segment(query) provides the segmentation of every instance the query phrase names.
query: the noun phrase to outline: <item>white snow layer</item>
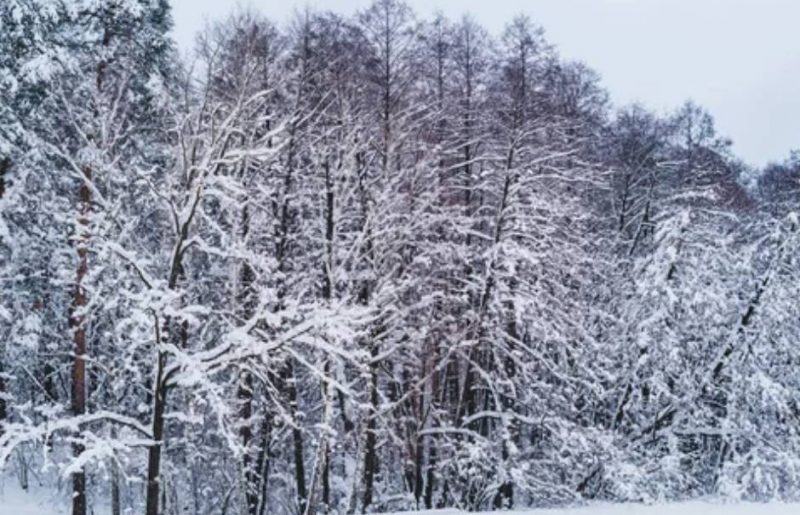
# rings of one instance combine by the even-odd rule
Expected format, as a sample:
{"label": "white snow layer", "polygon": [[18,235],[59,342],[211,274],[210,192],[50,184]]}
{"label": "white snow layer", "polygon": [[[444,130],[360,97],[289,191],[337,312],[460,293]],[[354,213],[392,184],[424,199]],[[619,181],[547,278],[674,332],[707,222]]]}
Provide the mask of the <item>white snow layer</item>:
{"label": "white snow layer", "polygon": [[[31,486],[28,491],[22,490],[17,482],[13,480],[8,480],[4,482],[0,481],[0,515],[68,515],[71,506],[66,506],[68,500],[60,495],[60,503],[54,500],[52,492]],[[63,502],[64,506],[58,506]]]}
{"label": "white snow layer", "polygon": [[[506,512],[492,512],[501,515],[795,515],[800,514],[800,504],[768,503],[717,503],[696,501],[691,502],[657,505],[617,504],[597,504],[583,507],[554,509],[523,510]],[[64,498],[59,496],[64,505],[60,506],[55,502],[51,492],[35,489],[23,492],[14,481],[7,481],[0,489],[0,515],[65,515],[69,513],[69,509]],[[430,511],[396,513],[392,515],[463,515],[467,513],[457,510],[436,510]]]}
{"label": "white snow layer", "polygon": [[[717,503],[696,501],[690,502],[656,505],[624,504],[596,504],[584,507],[557,509],[545,509],[498,512],[485,512],[500,515],[796,515],[800,514],[800,504],[770,503]],[[432,511],[413,512],[417,515],[463,515],[467,512],[456,510],[436,510]],[[407,513],[396,513],[395,515],[411,515]]]}

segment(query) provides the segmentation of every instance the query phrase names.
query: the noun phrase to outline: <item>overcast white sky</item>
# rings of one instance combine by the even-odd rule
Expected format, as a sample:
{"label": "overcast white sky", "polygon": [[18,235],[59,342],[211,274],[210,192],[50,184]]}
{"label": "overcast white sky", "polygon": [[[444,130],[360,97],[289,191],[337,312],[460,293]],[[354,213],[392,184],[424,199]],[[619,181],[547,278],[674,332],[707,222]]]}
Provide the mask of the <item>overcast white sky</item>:
{"label": "overcast white sky", "polygon": [[[685,99],[692,98],[712,112],[722,133],[734,139],[736,153],[754,166],[785,158],[791,149],[800,148],[800,0],[408,0],[415,11],[424,18],[437,9],[454,18],[467,12],[496,35],[515,14],[525,12],[545,29],[549,40],[557,45],[563,56],[584,61],[598,71],[617,105],[637,101],[662,112],[676,107]],[[238,4],[252,6],[279,22],[288,20],[296,10],[307,5],[349,14],[368,5],[370,0],[173,0],[177,42],[185,49],[191,46],[194,33],[203,27],[204,20],[223,16]]]}

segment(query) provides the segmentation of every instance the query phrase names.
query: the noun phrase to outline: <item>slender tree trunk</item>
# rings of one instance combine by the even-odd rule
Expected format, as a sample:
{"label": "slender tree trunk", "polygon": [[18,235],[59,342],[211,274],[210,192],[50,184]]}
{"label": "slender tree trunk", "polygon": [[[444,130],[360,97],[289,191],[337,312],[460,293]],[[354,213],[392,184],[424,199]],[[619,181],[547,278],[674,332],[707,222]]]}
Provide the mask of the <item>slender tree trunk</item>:
{"label": "slender tree trunk", "polygon": [[322,501],[325,509],[324,513],[328,513],[330,509],[330,445],[326,440],[325,444],[322,482],[323,494]]}
{"label": "slender tree trunk", "polygon": [[[165,415],[169,390],[168,379],[165,375],[168,354],[160,348],[163,339],[158,321],[155,325],[156,335],[156,344],[158,351],[156,374],[153,390],[153,402],[152,429],[153,444],[148,448],[148,466],[146,496],[146,515],[160,515],[159,501],[164,507],[166,504],[166,489],[162,488],[163,477],[161,473],[161,459],[165,442]],[[167,341],[171,341],[173,335],[177,335],[177,346],[186,349],[188,337],[188,329],[185,321],[176,325],[168,318],[164,324]],[[180,258],[178,258],[168,284],[169,290],[174,290],[179,279],[183,274]]]}
{"label": "slender tree trunk", "polygon": [[[377,467],[376,444],[376,433],[378,397],[378,365],[375,360],[378,355],[377,344],[374,340],[374,335],[381,333],[376,329],[373,333],[373,340],[368,342],[370,350],[369,375],[369,383],[368,387],[369,395],[370,411],[367,417],[367,423],[364,429],[363,458],[359,461],[363,469],[361,470],[363,487],[362,502],[362,513],[365,513],[372,501],[373,493],[373,486]],[[369,220],[370,210],[367,198],[366,183],[365,179],[366,171],[363,165],[362,157],[359,152],[356,156],[357,162],[358,184],[363,221],[361,229],[366,233],[366,243],[365,256],[368,263],[374,263],[375,261],[372,231]],[[369,306],[372,286],[368,280],[361,285],[361,290],[359,294],[359,303],[364,306]],[[351,501],[350,512],[354,512],[357,507],[357,488],[355,485]],[[386,171],[386,155],[384,155],[384,171]],[[389,148],[387,143],[385,148]]]}
{"label": "slender tree trunk", "polygon": [[270,442],[272,433],[272,422],[268,414],[265,413],[260,427],[261,439],[257,460],[257,465],[259,468],[258,480],[260,485],[260,498],[258,515],[265,515],[267,506],[268,496],[268,491],[269,469],[270,464],[269,457]]}
{"label": "slender tree trunk", "polygon": [[413,490],[415,501],[415,505],[416,509],[419,509],[421,500],[423,495],[424,481],[424,472],[425,438],[418,435],[416,438],[415,452],[413,458],[414,458],[413,481]]}
{"label": "slender tree trunk", "polygon": [[[509,354],[514,353],[515,342],[520,339],[516,318],[516,309],[513,299],[505,302],[508,319],[506,332],[509,336],[506,343],[509,348]],[[514,488],[512,480],[508,479],[500,486],[495,502],[496,507],[508,509],[513,508],[514,496]],[[504,358],[503,367],[506,379],[510,384],[516,376],[516,365],[513,358],[509,355]],[[514,420],[510,422],[503,422],[504,429],[515,448],[518,444],[518,432]],[[503,412],[510,413],[515,409],[513,392],[509,392],[507,395],[503,395],[501,400]],[[502,453],[503,461],[507,463],[510,458],[509,442],[503,441],[502,446]],[[516,294],[517,285],[516,280],[512,279],[509,286],[512,297]]]}
{"label": "slender tree trunk", "polygon": [[433,503],[433,498],[435,478],[435,469],[437,461],[436,452],[436,446],[432,440],[429,451],[428,464],[426,474],[426,478],[424,496],[424,507],[429,510],[434,508]]}
{"label": "slender tree trunk", "polygon": [[362,513],[366,513],[368,507],[373,503],[374,483],[378,465],[376,445],[377,441],[377,434],[378,388],[378,376],[377,363],[373,363],[377,355],[377,351],[373,345],[372,358],[370,365],[370,377],[369,390],[370,412],[368,416],[365,433],[365,445],[363,479],[364,487],[364,491],[362,499]]}
{"label": "slender tree trunk", "polygon": [[[148,449],[148,464],[146,498],[146,515],[159,515],[159,504],[162,478],[161,471],[161,458],[164,445],[164,438],[165,414],[169,387],[165,373],[168,355],[161,347],[164,337],[169,344],[174,338],[176,346],[185,349],[188,343],[188,328],[186,320],[175,326],[168,317],[164,322],[165,335],[161,335],[161,322],[157,316],[154,325],[157,354],[157,364],[153,387],[152,437],[154,442]],[[188,240],[190,227],[195,212],[193,209],[188,218],[181,224],[172,257],[167,285],[168,289],[174,291],[180,280],[184,276],[183,259],[185,249],[184,244]]]}
{"label": "slender tree trunk", "polygon": [[[328,440],[328,428],[332,419],[333,391],[327,379],[331,373],[331,365],[330,360],[326,358],[324,366],[324,377],[321,381],[320,387],[323,404],[323,426],[321,430],[316,467],[312,479],[305,515],[316,515],[320,505],[327,514],[330,500],[329,468],[330,450]],[[329,163],[326,159],[324,164],[326,193],[325,198],[325,252],[322,265],[322,296],[326,304],[330,302],[333,290],[333,284],[331,277],[333,262],[334,208],[334,193]],[[319,499],[320,488],[322,492],[322,500]]]}
{"label": "slender tree trunk", "polygon": [[11,160],[8,158],[3,158],[0,162],[0,199],[2,199],[4,195],[5,191],[5,181],[6,173],[10,170],[11,166]]}
{"label": "slender tree trunk", "polygon": [[254,467],[250,448],[252,439],[252,433],[251,422],[253,411],[253,382],[252,375],[248,372],[244,372],[241,376],[237,394],[240,403],[239,416],[241,422],[240,435],[244,449],[243,464],[245,499],[247,511],[248,515],[257,515],[258,507],[258,486],[257,473]]}
{"label": "slender tree trunk", "polygon": [[[333,282],[332,278],[333,268],[333,244],[335,217],[334,213],[335,201],[335,195],[329,163],[326,159],[325,166],[326,192],[326,258],[323,271],[324,280],[323,297],[329,302],[333,295]],[[322,472],[323,504],[325,508],[325,513],[328,513],[330,505],[330,446],[326,437],[324,442]],[[332,395],[325,396],[326,422],[330,422],[333,400]],[[331,390],[329,385],[323,385],[323,395]],[[331,374],[330,364],[326,362],[326,373]],[[343,405],[343,395],[341,391],[337,392]],[[342,416],[346,419],[344,412]],[[347,430],[347,423],[344,428]]]}
{"label": "slender tree trunk", "polygon": [[[259,486],[257,466],[253,461],[251,446],[253,437],[252,425],[254,390],[253,378],[251,373],[245,369],[241,376],[237,394],[240,405],[240,435],[244,449],[243,464],[245,498],[247,513],[251,515],[258,515],[259,497],[258,490]],[[242,312],[242,317],[247,320],[252,316],[255,309],[253,286],[255,275],[252,268],[248,262],[244,262],[239,273],[239,291],[237,295],[237,303]],[[246,241],[249,231],[249,208],[246,202],[242,211],[241,232],[242,241]]]}
{"label": "slender tree trunk", "polygon": [[[322,271],[323,279],[322,296],[326,302],[330,302],[333,296],[333,281],[331,277],[333,273],[333,240],[335,220],[334,209],[335,196],[330,164],[326,159],[324,168],[325,172],[325,260]],[[322,444],[321,475],[320,479],[322,483],[322,504],[326,514],[330,508],[331,498],[330,469],[331,451],[327,433],[324,434]],[[323,380],[322,387],[322,395],[325,402],[325,431],[333,418],[333,387]],[[325,364],[325,372],[326,378],[332,373],[329,359]],[[338,392],[341,400],[342,393]]]}
{"label": "slender tree trunk", "polygon": [[[329,475],[328,471],[330,450],[328,440],[328,428],[332,420],[332,414],[333,394],[331,386],[324,378],[321,382],[321,391],[323,402],[323,418],[317,458],[308,499],[305,515],[316,515],[320,507],[324,508],[322,513],[327,513],[330,499]],[[324,368],[326,378],[330,372],[330,362],[326,361]],[[323,495],[320,500],[320,491]]]}
{"label": "slender tree trunk", "polygon": [[111,468],[112,475],[111,480],[111,507],[112,515],[121,515],[120,481],[120,474],[119,465],[116,459],[112,459]]}
{"label": "slender tree trunk", "polygon": [[154,441],[148,450],[148,472],[146,492],[146,515],[159,515],[159,508],[161,475],[160,471],[164,432],[164,417],[167,391],[164,381],[164,370],[166,363],[166,355],[163,351],[159,350],[153,400],[152,436]]}
{"label": "slender tree trunk", "polygon": [[302,431],[299,427],[292,430],[294,452],[295,474],[299,511],[304,513],[307,503],[307,492],[305,475],[304,452],[304,443]]}
{"label": "slender tree trunk", "polygon": [[[74,416],[78,417],[86,413],[86,358],[87,346],[85,322],[86,318],[84,311],[87,305],[87,298],[84,286],[84,281],[88,271],[89,215],[91,200],[91,192],[87,183],[93,179],[90,167],[84,167],[84,179],[79,190],[79,199],[80,203],[76,241],[78,264],[76,280],[70,317],[70,324],[73,334],[74,351],[72,377],[72,411]],[[72,474],[73,494],[73,515],[86,515],[87,510],[86,493],[86,479],[85,472],[82,467]],[[76,442],[72,446],[73,456],[77,458],[85,451],[82,443]]]}
{"label": "slender tree trunk", "polygon": [[[7,417],[7,405],[6,396],[8,395],[5,377],[5,372],[3,358],[6,356],[4,352],[0,357],[0,437],[4,433],[3,424]],[[6,158],[0,160],[0,201],[3,197],[5,192],[5,176],[11,165],[10,159]]]}
{"label": "slender tree trunk", "polygon": [[4,361],[0,360],[0,436],[2,436],[4,432],[4,428],[3,425],[7,417],[7,403],[6,399],[7,393],[7,388],[5,380],[5,375],[3,362]]}
{"label": "slender tree trunk", "polygon": [[295,480],[299,513],[304,513],[307,505],[307,492],[304,456],[304,440],[302,430],[299,426],[297,418],[298,398],[297,394],[296,381],[293,364],[290,358],[287,364],[285,372],[285,379],[290,409],[294,422],[294,426],[292,430],[293,452],[294,462]]}
{"label": "slender tree trunk", "polygon": [[[76,242],[78,258],[78,266],[74,293],[70,316],[70,326],[73,332],[74,352],[72,376],[72,412],[77,417],[85,414],[87,394],[86,387],[86,354],[87,350],[86,329],[86,314],[87,298],[83,283],[88,272],[89,216],[91,205],[91,192],[89,185],[92,180],[92,168],[86,165],[83,170],[84,177],[79,189],[79,214],[77,226]],[[86,485],[86,472],[82,467],[72,474],[73,492],[73,515],[87,515]],[[101,60],[96,67],[95,80],[98,94],[102,92],[106,73],[107,62]],[[107,26],[103,32],[102,46],[106,48],[110,44],[111,33]],[[72,445],[73,456],[78,457],[85,451],[81,443],[77,442]]]}

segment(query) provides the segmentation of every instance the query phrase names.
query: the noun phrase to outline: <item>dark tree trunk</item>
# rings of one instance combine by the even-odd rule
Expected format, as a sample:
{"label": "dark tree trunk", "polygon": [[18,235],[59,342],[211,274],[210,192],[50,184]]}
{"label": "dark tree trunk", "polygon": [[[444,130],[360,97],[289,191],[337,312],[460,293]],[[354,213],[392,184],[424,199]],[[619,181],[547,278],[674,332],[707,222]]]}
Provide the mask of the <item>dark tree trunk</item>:
{"label": "dark tree trunk", "polygon": [[258,515],[265,515],[268,501],[268,490],[269,468],[270,464],[269,459],[269,453],[272,430],[272,421],[266,413],[262,419],[261,428],[261,441],[258,452],[257,463],[259,473],[258,478],[260,486],[260,501]]}
{"label": "dark tree trunk", "polygon": [[[112,515],[121,515],[120,481],[120,475],[119,464],[117,460],[112,458],[111,469],[112,469],[111,486],[111,505]],[[112,431],[112,439],[117,437],[116,431]]]}
{"label": "dark tree trunk", "polygon": [[364,467],[363,476],[364,490],[362,502],[362,513],[366,513],[368,507],[372,504],[373,498],[375,477],[377,472],[378,465],[376,445],[377,443],[377,436],[376,432],[377,428],[378,396],[378,376],[377,363],[373,362],[377,354],[377,350],[373,348],[372,357],[373,361],[370,365],[370,382],[369,386],[370,404],[370,411],[367,422],[365,442]]}
{"label": "dark tree trunk", "polygon": [[318,461],[312,477],[312,482],[305,508],[302,515],[316,515],[321,507],[323,513],[327,513],[330,499],[328,470],[329,448],[326,436],[322,436],[318,450]]}
{"label": "dark tree trunk", "polygon": [[164,432],[164,416],[166,405],[166,397],[167,391],[164,381],[164,370],[166,362],[166,355],[159,350],[158,362],[153,399],[154,405],[153,410],[152,427],[153,445],[148,448],[148,472],[146,494],[146,515],[159,515],[159,499],[161,476],[160,471]]}
{"label": "dark tree trunk", "polygon": [[[258,515],[259,499],[259,487],[258,472],[255,468],[259,465],[253,462],[253,457],[251,448],[253,436],[252,425],[254,390],[253,375],[248,371],[244,371],[241,376],[237,394],[240,403],[239,412],[241,424],[240,434],[244,451],[243,462],[245,498],[248,515]],[[249,263],[245,262],[241,266],[239,281],[240,290],[237,295],[237,302],[244,320],[249,319],[255,310],[255,296],[253,290],[253,283],[255,279],[255,274]],[[240,226],[242,240],[245,241],[249,232],[249,209],[246,202],[242,211],[242,217]]]}
{"label": "dark tree trunk", "polygon": [[[83,170],[84,178],[79,190],[79,197],[80,205],[79,209],[78,228],[79,233],[76,238],[78,264],[76,280],[70,316],[70,324],[73,334],[74,351],[72,375],[72,411],[74,416],[78,417],[86,413],[86,386],[86,319],[84,311],[87,305],[87,298],[83,283],[88,271],[89,215],[91,199],[91,192],[88,184],[92,177],[91,169],[87,167]],[[72,474],[73,492],[73,515],[86,515],[87,510],[86,495],[86,481],[85,472],[82,468]],[[77,458],[85,451],[82,444],[75,442],[72,447],[73,456]]]}
{"label": "dark tree trunk", "polygon": [[[79,208],[78,229],[80,233],[76,235],[78,262],[77,274],[70,319],[70,326],[73,332],[74,352],[72,376],[72,411],[76,417],[85,414],[87,394],[86,389],[86,317],[84,311],[87,305],[87,298],[83,283],[88,271],[89,217],[91,206],[91,191],[89,185],[92,180],[92,168],[86,165],[83,170],[84,177],[79,189]],[[86,515],[87,509],[85,469],[81,468],[72,474],[73,492],[73,515]],[[97,64],[95,80],[98,93],[102,92],[105,80],[107,63],[103,59]],[[107,26],[103,32],[102,46],[106,48],[110,44],[111,32]],[[78,442],[72,445],[73,456],[78,457],[84,452],[84,446]]]}
{"label": "dark tree trunk", "polygon": [[5,158],[0,161],[0,199],[4,197],[6,182],[5,184],[6,177],[6,173],[10,170],[11,166],[11,161],[9,158]]}
{"label": "dark tree trunk", "polygon": [[[7,417],[7,405],[6,403],[7,387],[4,374],[5,373],[3,360],[4,356],[0,356],[0,437],[3,433],[3,424]],[[5,191],[5,176],[11,165],[10,159],[6,158],[0,160],[0,199],[3,198]]]}
{"label": "dark tree trunk", "polygon": [[[323,298],[330,303],[333,295],[333,283],[332,279],[333,269],[333,244],[335,220],[334,210],[335,204],[335,196],[329,161],[324,162],[326,194],[325,215],[325,237],[326,241],[325,258],[323,265]],[[322,503],[327,514],[330,504],[330,446],[326,437],[323,450],[322,477]],[[330,374],[330,365],[326,361],[326,374]],[[323,382],[322,389],[323,396],[327,391],[327,387]],[[339,391],[339,398],[343,405],[343,394]],[[329,398],[325,402],[333,404],[333,399]],[[346,419],[344,412],[342,416]],[[347,430],[347,423],[344,428]]]}
{"label": "dark tree trunk", "polygon": [[3,425],[7,417],[7,406],[6,402],[7,388],[4,375],[4,368],[3,363],[0,359],[0,436],[2,436],[4,432]]}
{"label": "dark tree trunk", "polygon": [[434,508],[433,503],[433,498],[435,478],[436,456],[436,446],[432,441],[429,452],[429,459],[426,474],[426,478],[424,496],[424,508],[429,510]]}
{"label": "dark tree trunk", "polygon": [[422,435],[417,437],[414,459],[413,488],[415,500],[415,504],[418,510],[419,508],[421,499],[423,495],[424,479],[423,467],[424,465],[424,451],[425,439]]}
{"label": "dark tree trunk", "polygon": [[324,461],[322,473],[322,501],[325,509],[324,513],[328,513],[330,504],[330,446],[326,441],[324,452]]}
{"label": "dark tree trunk", "polygon": [[252,432],[251,423],[253,408],[253,382],[252,375],[248,372],[244,372],[241,377],[237,395],[240,403],[239,416],[241,423],[240,435],[244,451],[243,461],[245,498],[248,515],[257,515],[258,509],[258,483],[257,472],[254,467],[258,465],[253,462],[250,448],[252,439]]}
{"label": "dark tree trunk", "polygon": [[[176,344],[181,348],[187,348],[188,340],[188,328],[186,320],[176,325],[168,317],[163,323],[164,333],[162,337],[160,322],[157,318],[154,327],[156,332],[157,366],[156,376],[153,385],[153,394],[152,431],[153,443],[148,450],[148,464],[146,498],[146,515],[159,515],[159,500],[161,489],[161,458],[164,445],[164,431],[165,421],[164,416],[166,409],[169,386],[165,371],[167,364],[167,353],[161,349],[161,344],[164,339],[169,343],[174,339]],[[190,227],[197,203],[196,201],[189,217],[181,224],[175,248],[172,256],[167,286],[169,290],[175,290],[179,281],[184,277],[183,258],[185,249],[184,244],[188,240]]]}
{"label": "dark tree trunk", "polygon": [[295,421],[295,426],[292,430],[294,452],[295,472],[296,485],[298,500],[299,512],[304,513],[306,508],[307,500],[307,493],[305,473],[304,454],[304,441],[302,432],[297,419],[297,392],[293,368],[290,365],[289,386],[288,388],[290,405],[293,417]]}

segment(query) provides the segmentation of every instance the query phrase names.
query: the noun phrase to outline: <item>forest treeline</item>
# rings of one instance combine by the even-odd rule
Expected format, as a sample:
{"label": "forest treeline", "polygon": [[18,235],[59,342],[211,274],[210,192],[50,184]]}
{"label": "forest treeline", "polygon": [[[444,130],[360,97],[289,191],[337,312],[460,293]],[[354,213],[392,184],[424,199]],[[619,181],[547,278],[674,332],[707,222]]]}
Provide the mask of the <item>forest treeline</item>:
{"label": "forest treeline", "polygon": [[402,0],[379,0],[351,17],[307,9],[283,26],[247,9],[210,23],[189,55],[178,56],[167,0],[2,0],[0,12],[0,468],[23,483],[61,488],[75,515],[106,513],[268,515],[378,512],[427,508],[499,509],[601,500],[646,502],[712,496],[756,500],[800,498],[800,334],[797,195],[800,154],[758,171],[739,161],[707,112],[690,101],[665,116],[640,106],[614,107],[592,68],[561,58],[532,18],[519,15],[494,37],[470,17],[419,19]]}

